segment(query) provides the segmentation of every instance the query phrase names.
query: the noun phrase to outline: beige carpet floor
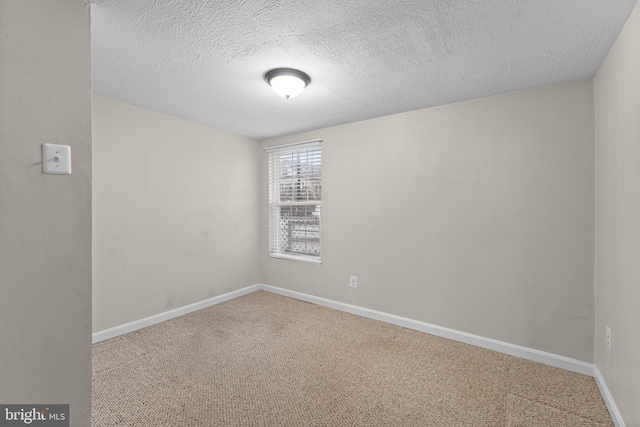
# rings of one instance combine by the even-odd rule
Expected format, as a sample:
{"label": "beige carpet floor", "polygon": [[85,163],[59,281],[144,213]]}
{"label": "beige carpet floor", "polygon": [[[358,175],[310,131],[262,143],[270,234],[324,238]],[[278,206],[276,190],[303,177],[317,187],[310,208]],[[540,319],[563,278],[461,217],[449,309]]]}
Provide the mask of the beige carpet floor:
{"label": "beige carpet floor", "polygon": [[93,426],[296,426],[467,426],[548,427],[571,426],[595,427],[614,425],[592,378],[464,344],[265,292],[259,291],[212,307],[93,345]]}

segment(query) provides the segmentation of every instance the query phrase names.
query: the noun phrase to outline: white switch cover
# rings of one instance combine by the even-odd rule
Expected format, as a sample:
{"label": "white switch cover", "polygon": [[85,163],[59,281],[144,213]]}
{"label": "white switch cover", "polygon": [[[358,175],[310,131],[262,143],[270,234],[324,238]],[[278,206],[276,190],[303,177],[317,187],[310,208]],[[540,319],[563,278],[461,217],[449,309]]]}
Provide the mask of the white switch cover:
{"label": "white switch cover", "polygon": [[48,144],[44,143],[43,146],[43,173],[48,174],[56,174],[71,175],[71,147],[66,145]]}

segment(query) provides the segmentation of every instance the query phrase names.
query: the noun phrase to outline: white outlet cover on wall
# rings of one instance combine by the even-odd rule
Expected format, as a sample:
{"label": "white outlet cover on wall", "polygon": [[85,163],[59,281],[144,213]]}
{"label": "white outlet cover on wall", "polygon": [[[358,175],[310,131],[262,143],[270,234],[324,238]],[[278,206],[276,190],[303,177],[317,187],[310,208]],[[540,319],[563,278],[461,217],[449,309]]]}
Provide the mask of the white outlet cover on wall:
{"label": "white outlet cover on wall", "polygon": [[350,277],[349,275],[349,286],[353,288],[357,288],[357,276],[355,276],[351,275]]}

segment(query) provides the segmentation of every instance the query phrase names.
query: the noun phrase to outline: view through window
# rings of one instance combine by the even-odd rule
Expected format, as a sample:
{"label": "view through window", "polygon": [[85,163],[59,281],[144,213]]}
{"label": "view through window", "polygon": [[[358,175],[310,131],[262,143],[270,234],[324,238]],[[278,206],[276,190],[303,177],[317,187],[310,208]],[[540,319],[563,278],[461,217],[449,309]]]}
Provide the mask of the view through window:
{"label": "view through window", "polygon": [[310,142],[274,147],[266,149],[269,157],[269,251],[271,256],[299,259],[319,262],[321,258],[321,154],[320,140]]}

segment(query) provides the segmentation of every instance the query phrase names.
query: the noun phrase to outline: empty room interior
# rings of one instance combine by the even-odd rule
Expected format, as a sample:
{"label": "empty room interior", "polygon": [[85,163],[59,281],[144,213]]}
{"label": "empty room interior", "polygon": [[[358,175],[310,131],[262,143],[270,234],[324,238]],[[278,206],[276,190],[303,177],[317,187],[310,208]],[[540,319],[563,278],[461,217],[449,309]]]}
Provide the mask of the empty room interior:
{"label": "empty room interior", "polygon": [[383,0],[348,2],[130,0],[0,0],[0,405],[68,405],[68,425],[217,425],[636,426],[640,427],[640,213],[640,10],[636,0],[507,1]]}

